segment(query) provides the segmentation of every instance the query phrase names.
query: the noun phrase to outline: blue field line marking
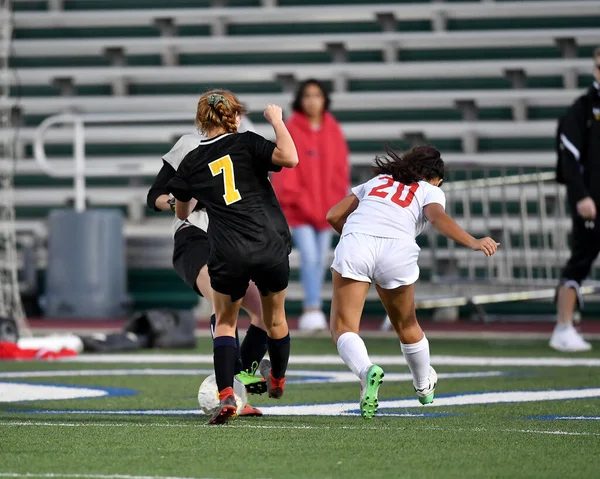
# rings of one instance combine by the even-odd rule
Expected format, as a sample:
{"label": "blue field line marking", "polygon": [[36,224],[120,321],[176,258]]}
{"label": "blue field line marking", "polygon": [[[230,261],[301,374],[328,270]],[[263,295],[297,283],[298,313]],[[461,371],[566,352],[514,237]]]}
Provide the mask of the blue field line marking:
{"label": "blue field line marking", "polygon": [[593,421],[595,420],[600,421],[600,416],[575,416],[553,415],[546,415],[542,416],[529,416],[525,419],[540,420],[562,420],[583,421]]}
{"label": "blue field line marking", "polygon": [[[57,383],[29,381],[0,380],[0,384],[16,384],[36,386],[53,387],[76,389],[82,389],[102,391],[106,392],[107,394],[104,398],[112,396],[134,396],[139,393],[135,390],[126,388],[122,388],[98,386],[78,385]],[[80,398],[83,399],[95,399],[93,398]]]}

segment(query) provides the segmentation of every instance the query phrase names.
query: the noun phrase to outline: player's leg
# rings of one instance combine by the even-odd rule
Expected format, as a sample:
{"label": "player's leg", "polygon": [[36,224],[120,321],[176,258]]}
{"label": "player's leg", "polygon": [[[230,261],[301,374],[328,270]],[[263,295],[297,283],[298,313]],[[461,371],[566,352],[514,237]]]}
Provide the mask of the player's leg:
{"label": "player's leg", "polygon": [[251,281],[245,296],[242,302],[242,308],[247,312],[251,319],[251,323],[241,344],[240,353],[243,371],[247,371],[253,375],[267,351],[267,335],[266,328],[262,319],[263,314],[260,294],[254,282]]}
{"label": "player's leg", "polygon": [[213,291],[213,305],[216,317],[216,323],[213,342],[214,367],[217,385],[219,391],[220,407],[210,419],[208,424],[223,424],[236,415],[237,409],[233,387],[234,376],[236,372],[236,364],[238,360],[237,344],[235,334],[237,319],[242,300],[241,295],[233,295],[223,292]]}
{"label": "player's leg", "polygon": [[400,340],[401,348],[413,377],[413,384],[419,400],[423,404],[427,404],[433,401],[435,388],[437,381],[437,376],[430,363],[430,353],[428,341],[417,320],[414,302],[414,284],[397,287],[393,289],[386,289],[377,285],[378,294],[390,318],[392,324]]}
{"label": "player's leg", "polygon": [[233,385],[238,357],[238,347],[235,337],[238,316],[242,301],[249,284],[249,273],[236,265],[220,261],[216,258],[210,258],[208,262],[211,282],[213,303],[216,319],[213,342],[214,362],[214,367],[217,385],[219,391],[220,407],[209,421],[209,424],[220,424],[225,423],[236,415],[237,410]]}
{"label": "player's leg", "polygon": [[375,415],[378,407],[378,391],[384,375],[383,370],[378,366],[373,364],[369,356],[365,343],[358,334],[362,312],[369,288],[370,283],[342,277],[334,268],[332,272],[333,286],[333,292],[330,321],[330,328],[333,341],[337,348],[339,355],[352,372],[358,377],[361,383],[360,400],[360,410],[363,418],[370,419]]}
{"label": "player's leg", "polygon": [[[247,392],[251,394],[262,394],[267,392],[267,385],[265,379],[256,374],[260,363],[267,351],[267,333],[262,318],[262,308],[260,294],[254,282],[251,281],[242,302],[242,307],[249,315],[251,319],[251,323],[239,348],[239,360],[240,370],[236,376],[246,387]],[[247,405],[241,415],[262,416],[260,410]]]}
{"label": "player's leg", "polygon": [[[173,260],[173,266],[179,277],[200,296],[204,297],[213,306],[213,291],[211,287],[207,264],[209,253],[209,247],[207,234],[202,230],[194,226],[189,226],[183,228],[176,232],[174,239]],[[210,328],[212,339],[215,337],[214,331],[216,323],[216,319],[213,307],[213,313],[210,320]],[[241,359],[236,368],[238,373],[242,370]],[[235,335],[239,350],[239,343],[237,329]]]}
{"label": "player's leg", "polygon": [[[177,273],[185,283],[189,285],[195,292],[206,299],[212,306],[213,296],[207,265],[209,250],[207,234],[199,228],[188,226],[177,232],[175,236],[173,255],[173,265]],[[247,311],[251,319],[251,325],[244,340],[244,344],[240,348],[238,333],[236,328],[236,337],[240,359],[237,370],[238,373],[249,369],[253,362],[260,362],[266,351],[266,335],[262,321],[262,313],[259,293],[254,284],[251,282],[242,303],[242,307]],[[211,334],[214,338],[214,331],[216,320],[214,309],[210,319]],[[254,382],[260,382],[259,378]]]}
{"label": "player's leg", "polygon": [[[251,373],[249,377],[243,376],[249,381],[254,374],[258,365],[266,353],[267,349],[266,345],[267,337],[264,324],[262,320],[262,309],[259,291],[254,283],[251,281],[247,291],[242,301],[241,306],[249,315],[251,319],[251,324],[248,329],[243,341],[240,345],[237,327],[235,334],[236,340],[238,344],[239,360],[236,374],[247,372]],[[210,279],[208,275],[208,271],[205,266],[200,272],[197,279],[197,286],[205,298],[212,302],[212,290],[210,286]],[[210,320],[211,333],[214,338],[214,330],[216,322],[216,317],[213,313]],[[265,391],[263,386],[260,391],[250,390],[248,392],[260,394]],[[253,383],[261,383],[260,379],[250,381]]]}
{"label": "player's leg", "polygon": [[[244,347],[250,350],[250,354],[246,353],[257,365],[264,356],[266,349],[266,339],[260,334],[252,334],[252,323],[241,346],[239,340],[237,326],[235,332],[237,356],[235,371],[236,376],[244,385],[248,393],[255,394],[263,394],[267,389],[264,379],[255,375],[253,370],[251,374],[247,372],[248,367],[244,367],[243,358]],[[204,266],[200,271],[196,281],[197,287],[201,294],[213,304],[213,291],[210,285],[210,279],[207,266]],[[241,413],[240,416],[262,416],[262,412],[258,409],[247,403]],[[213,313],[210,320],[211,337],[215,340],[216,315]],[[242,307],[248,295],[253,294],[258,295],[255,285],[251,283],[247,291],[246,295],[242,300]],[[254,321],[262,323],[262,319],[259,318]],[[260,331],[266,336],[267,333],[256,327]],[[255,306],[253,309],[255,315],[257,311]]]}
{"label": "player's leg", "polygon": [[361,381],[360,403],[361,415],[367,419],[373,417],[377,410],[378,404],[377,394],[383,377],[383,370],[370,360],[366,346],[358,334],[363,308],[370,285],[373,268],[375,263],[376,238],[365,235],[352,234],[342,237],[336,249],[332,266],[333,292],[330,321],[330,328],[333,341],[337,348],[338,352],[345,363]]}
{"label": "player's leg", "polygon": [[342,275],[334,269],[332,272],[333,290],[330,321],[330,329],[333,341],[337,348],[340,355],[346,364],[359,379],[363,378],[364,374],[372,364],[369,358],[366,347],[358,334],[362,312],[369,288],[370,283],[342,277]]}
{"label": "player's leg", "polygon": [[[197,290],[206,300],[210,302],[213,312],[211,315],[209,325],[212,339],[214,340],[215,336],[216,320],[216,316],[214,308],[213,293],[210,282],[207,265],[205,263],[201,268],[196,278],[196,286]],[[239,334],[236,326],[235,333],[235,337],[238,353],[238,360],[236,364],[236,374],[240,373],[243,369],[242,364],[241,357],[239,357],[240,349]]]}
{"label": "player's leg", "polygon": [[600,226],[591,229],[586,227],[585,221],[576,215],[573,220],[571,256],[561,274],[561,281],[557,291],[557,322],[550,341],[550,347],[563,352],[570,352],[585,351],[591,349],[591,344],[585,341],[575,329],[573,325],[573,316],[577,303],[582,302],[579,292],[580,283],[588,276],[592,265],[600,250],[600,239],[597,230]]}
{"label": "player's leg", "polygon": [[269,397],[280,398],[284,393],[285,376],[289,360],[290,350],[290,336],[285,311],[285,297],[289,279],[289,264],[287,256],[283,262],[271,267],[258,269],[255,274],[254,279],[261,294],[261,299],[264,323],[268,334],[267,344],[270,360],[263,359],[260,364],[260,372],[267,382]]}
{"label": "player's leg", "polygon": [[286,372],[289,360],[291,342],[284,308],[286,290],[275,293],[269,292],[267,295],[262,297],[265,324],[267,328],[268,337],[267,344],[270,360],[263,359],[260,364],[260,372],[267,382],[269,397],[274,398],[279,398],[283,395]]}
{"label": "player's leg", "polygon": [[[264,324],[262,320],[262,308],[260,300],[260,294],[255,284],[251,282],[241,304],[241,308],[245,310],[251,318],[251,323],[243,341],[240,346],[238,331],[236,327],[235,335],[240,355],[237,373],[251,370],[253,363],[259,363],[266,353],[266,333]],[[197,279],[198,288],[202,293],[205,298],[212,302],[212,290],[210,286],[210,279],[208,275],[208,271],[205,266],[200,272]],[[214,338],[214,330],[216,322],[216,317],[214,312],[210,319],[211,334]]]}

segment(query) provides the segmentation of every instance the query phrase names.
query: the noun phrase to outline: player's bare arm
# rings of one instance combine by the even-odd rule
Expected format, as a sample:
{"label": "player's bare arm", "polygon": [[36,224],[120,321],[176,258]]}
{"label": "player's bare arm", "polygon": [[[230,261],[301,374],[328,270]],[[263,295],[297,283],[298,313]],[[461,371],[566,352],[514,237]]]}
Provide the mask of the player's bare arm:
{"label": "player's bare arm", "polygon": [[298,164],[299,160],[295,145],[292,138],[283,121],[282,108],[276,105],[268,104],[264,111],[264,117],[272,126],[276,136],[276,144],[277,146],[273,152],[272,160],[273,164],[288,168],[293,168]]}
{"label": "player's bare arm", "polygon": [[442,205],[435,203],[431,203],[424,207],[423,212],[428,220],[440,233],[453,240],[476,251],[482,251],[487,256],[491,256],[495,253],[499,243],[488,237],[480,239],[475,238],[461,228],[451,217],[446,214]]}
{"label": "player's bare arm", "polygon": [[161,195],[156,199],[155,204],[156,208],[162,211],[167,211],[172,210],[172,208],[170,202],[169,202],[171,198],[168,194],[165,194]]}
{"label": "player's bare arm", "polygon": [[344,225],[349,215],[359,206],[359,200],[354,194],[350,194],[330,209],[327,214],[326,218],[328,222],[338,234],[341,234]]}
{"label": "player's bare arm", "polygon": [[194,197],[190,201],[186,202],[182,202],[177,200],[175,204],[175,212],[178,218],[182,220],[187,219],[194,209],[196,207],[197,201]]}

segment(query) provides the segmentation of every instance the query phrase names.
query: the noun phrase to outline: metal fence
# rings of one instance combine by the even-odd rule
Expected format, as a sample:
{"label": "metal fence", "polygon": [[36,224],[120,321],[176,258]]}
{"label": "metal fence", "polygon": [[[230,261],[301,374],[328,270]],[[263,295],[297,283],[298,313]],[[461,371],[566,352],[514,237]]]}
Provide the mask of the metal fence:
{"label": "metal fence", "polygon": [[[418,308],[429,308],[553,298],[562,268],[569,257],[569,238],[571,223],[567,210],[565,188],[555,183],[555,173],[544,167],[518,168],[517,172],[481,165],[463,170],[467,177],[477,175],[477,179],[469,178],[459,181],[449,181],[443,186],[447,196],[447,211],[466,230],[477,237],[491,236],[501,244],[497,252],[491,259],[447,240],[431,228],[427,231],[428,246],[422,249],[420,260],[421,268],[432,273],[417,284]],[[592,294],[598,290],[599,283],[590,280],[582,289],[582,294]]]}

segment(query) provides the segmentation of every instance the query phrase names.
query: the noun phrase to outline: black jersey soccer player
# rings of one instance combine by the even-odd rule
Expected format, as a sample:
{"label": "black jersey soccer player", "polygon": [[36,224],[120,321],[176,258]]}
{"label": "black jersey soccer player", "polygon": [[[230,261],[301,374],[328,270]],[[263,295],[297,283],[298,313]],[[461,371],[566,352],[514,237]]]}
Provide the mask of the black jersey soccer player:
{"label": "black jersey soccer player", "polygon": [[284,306],[289,277],[289,254],[291,250],[291,237],[287,223],[269,181],[269,172],[293,167],[299,162],[296,149],[283,121],[281,108],[275,105],[267,105],[264,115],[273,128],[276,138],[276,144],[252,132],[236,133],[245,110],[234,94],[228,91],[218,90],[205,93],[198,102],[196,122],[207,139],[200,142],[197,148],[188,153],[167,186],[167,190],[177,199],[175,211],[178,217],[184,220],[200,204],[207,210],[209,221],[208,236],[209,246],[208,269],[211,283],[216,320],[214,339],[214,366],[221,405],[208,422],[213,425],[225,423],[236,415],[235,397],[233,391],[233,380],[237,355],[235,333],[239,310],[250,281],[254,281],[260,292],[264,321],[268,335],[267,347],[271,360],[261,361],[260,371],[267,382],[269,397],[280,398],[283,392],[290,347],[290,341]]}
{"label": "black jersey soccer player", "polygon": [[[207,231],[208,227],[208,217],[206,211],[198,205],[186,220],[174,218],[172,230],[174,237],[173,255],[172,260],[174,268],[180,278],[199,295],[212,303],[212,291],[207,269],[209,250]],[[267,335],[262,319],[262,310],[258,288],[251,282],[241,306],[251,318],[251,322],[240,348],[236,333],[239,354],[236,369],[236,376],[243,382],[250,393],[261,394],[267,390],[264,378],[255,376],[259,364],[267,350]],[[163,155],[163,165],[156,177],[147,195],[148,207],[157,211],[174,211],[174,201],[168,193],[166,187],[186,155],[198,146],[203,137],[198,134],[186,134],[179,139],[167,154]],[[258,416],[263,415],[260,410],[247,403],[241,413],[242,416]],[[214,313],[211,317],[211,331],[213,335],[216,319]],[[244,118],[241,129],[247,130],[249,122]]]}

